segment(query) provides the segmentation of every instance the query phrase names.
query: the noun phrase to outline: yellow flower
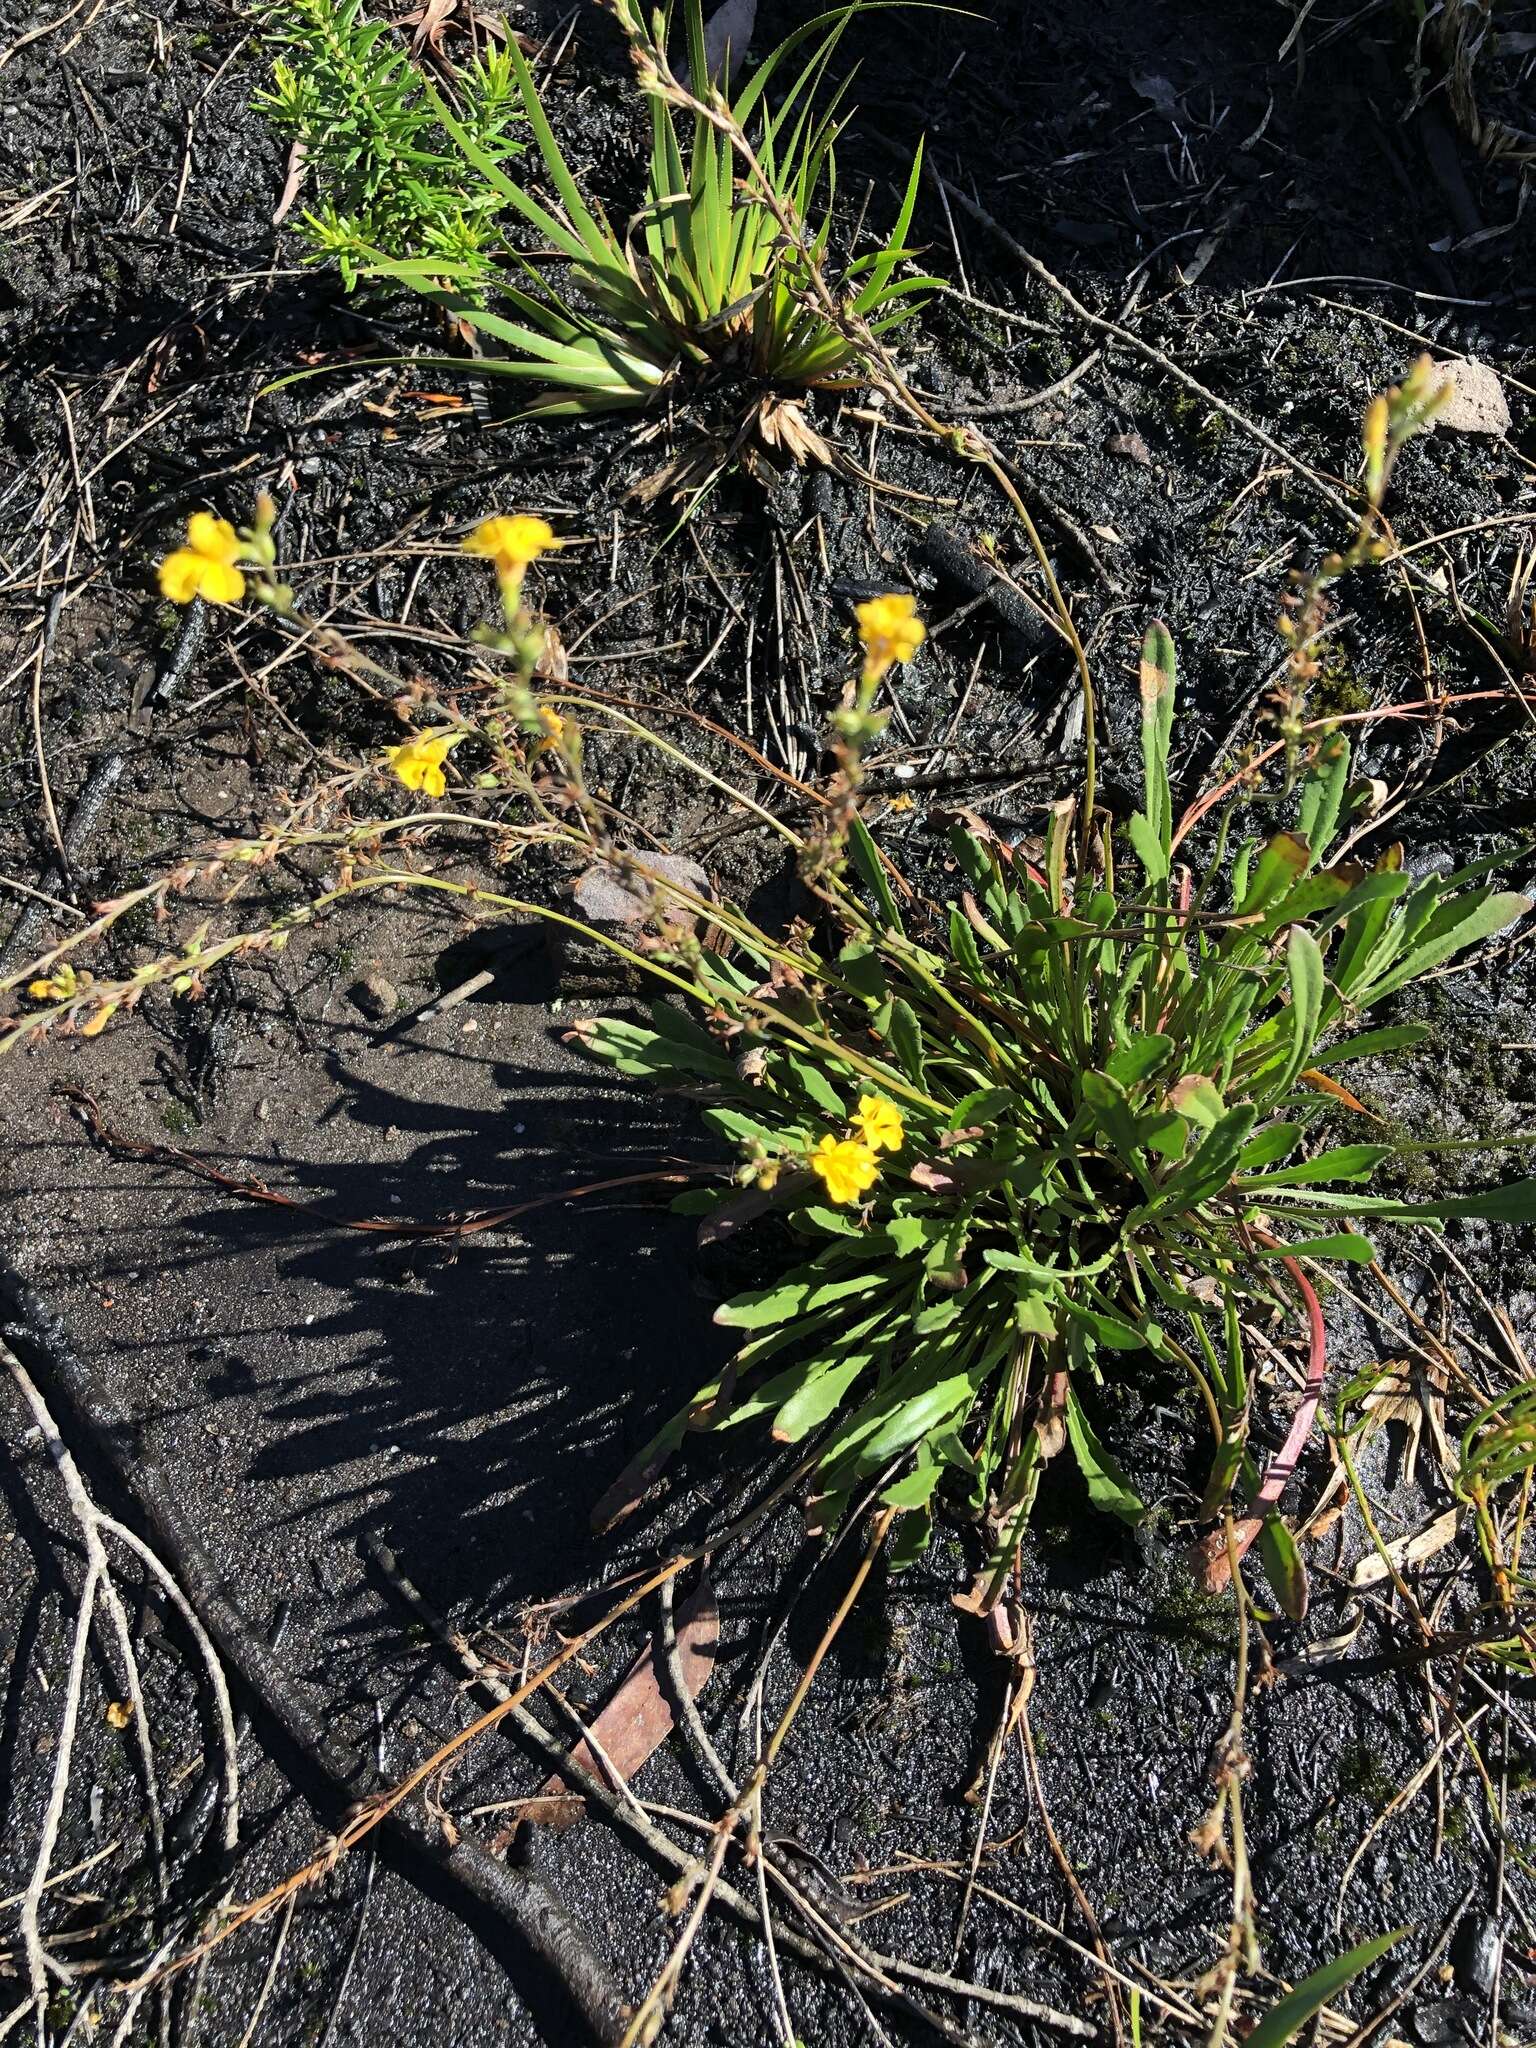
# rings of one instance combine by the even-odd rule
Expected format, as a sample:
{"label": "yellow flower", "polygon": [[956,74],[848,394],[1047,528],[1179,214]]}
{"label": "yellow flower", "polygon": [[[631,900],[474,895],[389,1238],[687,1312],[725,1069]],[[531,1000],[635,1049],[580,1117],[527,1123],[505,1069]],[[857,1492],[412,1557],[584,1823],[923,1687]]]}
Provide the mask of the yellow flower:
{"label": "yellow flower", "polygon": [[856,606],[859,637],[865,650],[865,676],[876,680],[883,676],[894,662],[910,662],[926,636],[926,627],[916,615],[915,599],[909,594],[887,594],[869,600]]}
{"label": "yellow flower", "polygon": [[464,732],[447,729],[416,735],[397,746],[385,749],[385,758],[395,775],[408,789],[417,789],[434,798],[441,798],[447,789],[443,763],[449,751],[467,736]]}
{"label": "yellow flower", "polygon": [[895,1153],[900,1150],[904,1142],[904,1127],[901,1113],[892,1103],[880,1096],[862,1095],[853,1122],[865,1145],[873,1152],[885,1150]]}
{"label": "yellow flower", "polygon": [[204,510],[193,515],[188,524],[187,545],[172,552],[159,566],[159,583],[163,595],[174,604],[186,604],[199,596],[215,604],[234,604],[245,594],[245,579],[235,563],[242,546],[232,524]]}
{"label": "yellow flower", "polygon": [[56,967],[50,976],[33,980],[28,986],[28,994],[34,1000],[41,1002],[61,1002],[70,1000],[77,992],[80,985],[74,968],[66,961]]}
{"label": "yellow flower", "polygon": [[853,1202],[874,1184],[879,1175],[879,1165],[875,1154],[868,1144],[852,1139],[838,1139],[826,1133],[810,1155],[809,1166],[824,1182],[829,1198],[835,1203],[844,1204]]}
{"label": "yellow flower", "polygon": [[492,560],[500,576],[519,581],[529,565],[543,554],[563,546],[548,523],[540,517],[522,514],[508,517],[495,517],[485,520],[463,542],[463,551]]}

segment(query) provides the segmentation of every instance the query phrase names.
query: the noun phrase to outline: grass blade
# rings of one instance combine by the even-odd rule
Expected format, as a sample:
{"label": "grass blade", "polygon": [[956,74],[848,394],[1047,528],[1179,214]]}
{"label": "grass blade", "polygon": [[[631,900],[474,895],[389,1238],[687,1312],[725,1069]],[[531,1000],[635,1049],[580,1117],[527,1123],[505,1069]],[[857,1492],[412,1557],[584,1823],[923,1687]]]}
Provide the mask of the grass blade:
{"label": "grass blade", "polygon": [[1396,1945],[1409,1930],[1404,1926],[1364,1942],[1320,1968],[1273,2006],[1248,2037],[1244,2048],[1286,2048],[1303,2026],[1355,1979]]}

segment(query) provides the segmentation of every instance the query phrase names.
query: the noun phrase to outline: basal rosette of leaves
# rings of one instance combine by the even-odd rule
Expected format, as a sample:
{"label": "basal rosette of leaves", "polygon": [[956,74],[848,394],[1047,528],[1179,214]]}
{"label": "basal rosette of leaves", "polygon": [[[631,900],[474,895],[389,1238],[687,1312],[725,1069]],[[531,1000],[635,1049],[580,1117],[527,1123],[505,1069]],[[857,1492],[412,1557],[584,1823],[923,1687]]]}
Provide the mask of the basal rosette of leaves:
{"label": "basal rosette of leaves", "polygon": [[[1347,741],[1324,737],[1299,785],[1294,826],[1224,857],[1222,828],[1203,876],[1176,865],[1168,767],[1175,698],[1174,647],[1158,625],[1147,634],[1140,673],[1146,801],[1085,874],[1073,870],[1081,840],[1070,803],[1055,807],[1039,867],[982,834],[957,827],[951,844],[965,888],[955,905],[899,904],[886,867],[857,819],[848,844],[867,897],[837,885],[825,896],[842,933],[828,951],[801,925],[785,940],[697,955],[692,974],[713,996],[708,1011],[657,1004],[650,1028],[612,1018],[584,1022],[582,1042],[626,1074],[706,1092],[705,1122],[742,1155],[734,1186],[681,1197],[715,1232],[772,1209],[804,1244],[801,1263],[715,1312],[743,1341],[733,1360],[635,1461],[648,1477],[691,1427],[762,1427],[812,1460],[812,1526],[826,1529],[871,1488],[904,1511],[900,1556],[922,1549],[941,1494],[986,1517],[993,1543],[980,1608],[1000,1595],[1047,1458],[1070,1446],[1095,1505],[1133,1521],[1144,1513],[1135,1482],[1103,1448],[1093,1422],[1099,1384],[1149,1352],[1193,1380],[1214,1442],[1201,1514],[1239,1505],[1288,1607],[1305,1604],[1305,1574],[1275,1505],[1314,1417],[1325,1360],[1323,1312],[1308,1269],[1373,1258],[1357,1225],[1371,1219],[1536,1221],[1536,1179],[1431,1203],[1372,1195],[1369,1182],[1395,1148],[1379,1141],[1312,1147],[1312,1128],[1350,1099],[1332,1070],[1415,1044],[1425,1025],[1361,1026],[1373,1007],[1529,911],[1532,900],[1489,883],[1496,861],[1415,879],[1395,845],[1371,865],[1327,858],[1354,805]],[[1307,1394],[1283,1452],[1263,1471],[1249,1446],[1255,1408],[1267,1399],[1250,1369],[1244,1327],[1278,1309],[1304,1318],[1312,1345]],[[901,1149],[878,1153],[868,1189],[836,1202],[811,1163],[828,1138],[847,1139],[870,1095],[899,1111]]]}
{"label": "basal rosette of leaves", "polygon": [[[475,235],[415,230],[413,248],[368,243],[373,219],[421,182],[373,139],[381,123],[371,73],[347,81],[347,102],[362,109],[344,124],[332,116],[330,46],[299,39],[269,103],[318,159],[329,164],[344,133],[347,186],[367,189],[345,220],[310,217],[318,253],[344,252],[348,273],[407,284],[503,347],[476,367],[537,387],[529,413],[549,416],[646,407],[684,372],[726,365],[793,392],[859,375],[860,348],[839,323],[848,315],[878,338],[917,314],[934,279],[901,274],[922,161],[919,146],[890,238],[827,280],[836,178],[834,152],[848,80],[818,99],[846,26],[869,1],[816,15],[779,43],[733,97],[710,77],[700,0],[684,0],[689,85],[681,83],[665,53],[673,12],[611,0],[631,45],[652,125],[643,203],[626,230],[615,227],[573,173],[515,36],[494,56],[496,125],[489,126],[422,83],[418,103],[457,160],[461,191],[473,195]],[[813,431],[763,400],[762,435],[797,457],[818,450]],[[538,158],[538,180],[509,174],[508,109],[515,109]],[[298,26],[314,0],[281,0]]]}

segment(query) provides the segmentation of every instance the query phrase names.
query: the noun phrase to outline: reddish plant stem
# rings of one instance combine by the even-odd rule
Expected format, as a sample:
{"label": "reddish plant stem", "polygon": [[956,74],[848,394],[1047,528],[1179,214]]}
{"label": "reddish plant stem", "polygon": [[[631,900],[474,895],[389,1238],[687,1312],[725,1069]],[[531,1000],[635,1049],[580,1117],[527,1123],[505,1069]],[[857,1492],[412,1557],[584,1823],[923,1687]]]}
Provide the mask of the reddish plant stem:
{"label": "reddish plant stem", "polygon": [[[1506,700],[1510,694],[1507,688],[1439,696],[1427,705],[1394,705],[1312,721],[1303,731],[1320,733],[1339,725],[1372,722],[1385,718],[1422,719],[1427,715],[1443,716],[1444,709],[1450,705],[1492,699]],[[1228,794],[1269,760],[1284,752],[1288,742],[1282,739],[1271,743],[1249,762],[1189,806],[1181,817],[1172,837],[1172,846],[1175,850],[1196,824]]]}
{"label": "reddish plant stem", "polygon": [[[1266,1514],[1277,1504],[1312,1430],[1320,1400],[1326,1365],[1326,1329],[1319,1297],[1297,1259],[1285,1255],[1281,1260],[1297,1287],[1307,1311],[1309,1331],[1309,1357],[1303,1396],[1281,1450],[1271,1461],[1248,1513],[1234,1524],[1230,1546],[1225,1528],[1202,1541],[1193,1552],[1196,1574],[1202,1589],[1213,1595],[1230,1585],[1233,1557],[1241,1559],[1259,1535]],[[1252,1235],[1271,1249],[1281,1250],[1280,1241],[1256,1226],[1249,1226]]]}

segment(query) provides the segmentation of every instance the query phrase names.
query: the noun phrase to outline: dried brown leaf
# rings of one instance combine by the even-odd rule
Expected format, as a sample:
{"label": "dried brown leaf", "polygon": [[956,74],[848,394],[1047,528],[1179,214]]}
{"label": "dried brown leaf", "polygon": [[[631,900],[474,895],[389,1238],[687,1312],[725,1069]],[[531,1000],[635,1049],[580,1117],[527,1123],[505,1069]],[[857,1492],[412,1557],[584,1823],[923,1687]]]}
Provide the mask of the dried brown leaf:
{"label": "dried brown leaf", "polygon": [[[1231,1569],[1224,1529],[1218,1529],[1194,1546],[1189,1559],[1198,1589],[1207,1596],[1214,1596],[1226,1590],[1231,1584]],[[1234,1548],[1239,1561],[1247,1552],[1262,1530],[1262,1517],[1245,1517],[1234,1524]]]}
{"label": "dried brown leaf", "polygon": [[1449,1546],[1455,1539],[1461,1515],[1461,1509],[1452,1508],[1410,1536],[1395,1539],[1385,1546],[1385,1554],[1374,1550],[1365,1556],[1356,1567],[1351,1578],[1351,1587],[1358,1589],[1379,1583],[1391,1576],[1394,1566],[1399,1572],[1415,1566]]}
{"label": "dried brown leaf", "polygon": [[[591,1734],[620,1776],[628,1782],[668,1736],[675,1723],[669,1688],[662,1671],[662,1656],[658,1642],[642,1653],[592,1725]],[[718,1613],[711,1584],[705,1578],[677,1614],[676,1632],[680,1673],[691,1697],[697,1698],[712,1673],[718,1641]],[[580,1817],[585,1807],[568,1789],[563,1778],[555,1774],[541,1788],[536,1801],[524,1808],[520,1819],[563,1829]],[[572,1753],[572,1765],[601,1784],[608,1776],[584,1741]]]}
{"label": "dried brown leaf", "polygon": [[810,424],[799,401],[770,395],[761,402],[757,419],[758,431],[765,444],[788,455],[798,464],[814,463],[823,466],[832,467],[833,455],[829,444]]}

